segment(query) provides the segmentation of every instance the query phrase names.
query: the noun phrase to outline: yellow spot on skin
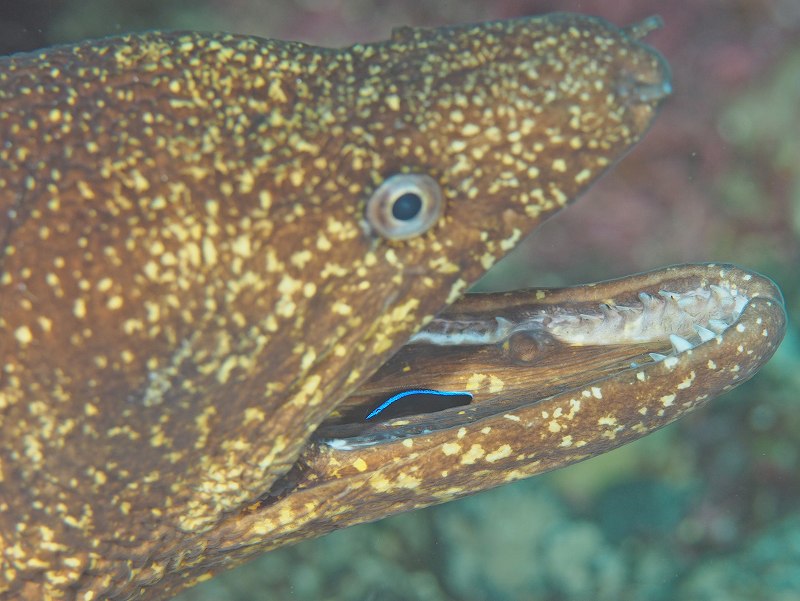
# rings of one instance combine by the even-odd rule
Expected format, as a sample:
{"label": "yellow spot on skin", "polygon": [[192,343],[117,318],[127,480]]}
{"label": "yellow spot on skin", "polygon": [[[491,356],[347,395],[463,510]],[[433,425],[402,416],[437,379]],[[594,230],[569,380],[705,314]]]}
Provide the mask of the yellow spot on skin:
{"label": "yellow spot on skin", "polygon": [[386,105],[392,110],[395,111],[400,111],[400,98],[396,95],[390,95],[385,98]]}
{"label": "yellow spot on skin", "polygon": [[588,181],[591,177],[591,171],[588,169],[584,169],[575,176],[575,183],[582,184]]}
{"label": "yellow spot on skin", "polygon": [[29,328],[23,325],[17,328],[14,333],[16,339],[22,346],[26,346],[32,342],[33,338],[32,334]]}
{"label": "yellow spot on skin", "polygon": [[660,401],[664,407],[668,407],[668,406],[672,405],[677,395],[673,394],[668,394],[670,395],[665,395],[660,398]]}
{"label": "yellow spot on skin", "polygon": [[157,448],[162,446],[166,443],[166,439],[162,430],[158,430],[151,436],[150,441],[150,445]]}
{"label": "yellow spot on skin", "polygon": [[313,364],[316,359],[316,353],[314,349],[310,348],[304,354],[301,360],[300,369],[304,372],[308,370]]}
{"label": "yellow spot on skin", "polygon": [[402,445],[406,448],[412,448],[414,444],[414,440],[411,438],[407,438],[402,441]]}
{"label": "yellow spot on skin", "polygon": [[103,472],[98,470],[93,473],[93,477],[95,482],[98,486],[101,486],[106,483],[107,479],[106,474]]}
{"label": "yellow spot on skin", "polygon": [[378,493],[384,493],[392,489],[391,484],[387,478],[380,473],[376,473],[369,479],[370,487]]}
{"label": "yellow spot on skin", "polygon": [[477,444],[473,444],[470,448],[462,457],[460,461],[461,465],[471,465],[484,456],[485,452],[481,445]]}
{"label": "yellow spot on skin", "polygon": [[677,385],[677,389],[681,390],[684,389],[689,388],[692,384],[696,376],[695,372],[691,371],[689,375],[682,382]]}
{"label": "yellow spot on skin", "polygon": [[500,241],[500,247],[504,252],[510,250],[515,247],[520,238],[522,233],[519,229],[515,228],[512,233],[512,235],[507,238]]}
{"label": "yellow spot on skin", "polygon": [[451,304],[461,296],[466,288],[467,284],[466,280],[460,279],[456,280],[452,286],[449,294],[446,301],[446,304]]}
{"label": "yellow spot on skin", "polygon": [[486,455],[486,462],[492,463],[499,460],[507,457],[511,455],[512,451],[511,446],[507,444],[504,444],[495,451]]}
{"label": "yellow spot on skin", "polygon": [[280,103],[284,103],[287,101],[287,97],[281,86],[281,80],[278,78],[276,78],[271,81],[268,91],[268,94],[271,99],[275,101]]}
{"label": "yellow spot on skin", "polygon": [[73,304],[73,313],[76,318],[83,319],[86,315],[86,304],[84,298],[77,298]]}
{"label": "yellow spot on skin", "polygon": [[396,480],[396,484],[398,488],[414,489],[419,487],[421,483],[421,479],[413,476],[411,476],[405,473],[401,473]]}
{"label": "yellow spot on skin", "polygon": [[339,315],[347,316],[352,314],[352,307],[340,300],[335,301],[331,308],[333,312]]}
{"label": "yellow spot on skin", "polygon": [[245,417],[244,422],[246,425],[253,422],[264,422],[266,418],[266,414],[262,409],[255,407],[252,407],[245,409],[244,414]]}
{"label": "yellow spot on skin", "polygon": [[460,452],[462,448],[460,444],[456,443],[445,443],[441,446],[444,455],[449,456],[454,455]]}
{"label": "yellow spot on skin", "polygon": [[363,472],[367,470],[368,466],[364,459],[359,457],[352,464],[354,468],[360,472]]}
{"label": "yellow spot on skin", "polygon": [[468,391],[476,391],[480,389],[488,378],[486,374],[479,373],[475,373],[466,381],[464,388]]}
{"label": "yellow spot on skin", "polygon": [[220,365],[215,374],[217,381],[222,384],[227,383],[231,373],[237,366],[238,360],[236,356],[229,356]]}

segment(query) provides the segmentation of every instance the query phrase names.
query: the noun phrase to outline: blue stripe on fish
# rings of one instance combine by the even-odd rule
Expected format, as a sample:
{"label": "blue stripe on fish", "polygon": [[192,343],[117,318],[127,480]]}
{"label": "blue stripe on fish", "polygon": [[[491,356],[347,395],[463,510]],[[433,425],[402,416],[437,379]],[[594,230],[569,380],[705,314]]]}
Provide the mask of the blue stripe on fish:
{"label": "blue stripe on fish", "polygon": [[463,395],[468,396],[471,401],[473,397],[472,393],[461,391],[439,391],[431,389],[413,389],[401,392],[394,395],[382,403],[366,416],[365,420],[368,420],[376,416],[382,412],[388,407],[397,401],[408,396],[415,395],[422,395],[453,396],[459,396]]}

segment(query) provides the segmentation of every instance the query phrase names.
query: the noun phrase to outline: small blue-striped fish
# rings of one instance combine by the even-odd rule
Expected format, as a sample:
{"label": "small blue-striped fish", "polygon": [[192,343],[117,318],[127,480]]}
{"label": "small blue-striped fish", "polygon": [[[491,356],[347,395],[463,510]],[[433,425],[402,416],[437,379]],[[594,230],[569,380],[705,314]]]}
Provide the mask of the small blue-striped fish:
{"label": "small blue-striped fish", "polygon": [[[383,402],[368,414],[365,419],[368,420],[380,414],[395,402],[408,396],[421,395],[428,395],[452,397],[459,396],[466,397],[470,401],[474,398],[471,393],[463,391],[441,391],[430,389],[411,389],[396,394]],[[454,403],[454,406],[460,404],[467,404],[465,403]]]}

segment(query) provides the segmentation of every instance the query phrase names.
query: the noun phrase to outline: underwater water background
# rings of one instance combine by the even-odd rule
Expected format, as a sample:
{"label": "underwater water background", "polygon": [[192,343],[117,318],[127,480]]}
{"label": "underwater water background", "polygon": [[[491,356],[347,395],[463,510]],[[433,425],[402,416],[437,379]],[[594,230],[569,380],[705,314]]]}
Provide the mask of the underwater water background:
{"label": "underwater water background", "polygon": [[786,340],[772,361],[751,381],[661,431],[593,460],[455,502],[349,529],[274,552],[184,593],[180,600],[533,601],[726,600],[796,601],[800,596],[800,340],[796,318],[800,313],[800,3],[795,0],[556,1],[289,0],[5,0],[0,6],[0,52],[8,52],[133,30],[158,29],[224,30],[331,46],[385,39],[394,25],[432,26],[558,11],[588,12],[623,26],[660,13],[666,25],[646,38],[672,64],[674,93],[644,141],[580,201],[541,227],[481,284],[485,289],[567,285],[614,277],[677,262],[731,261],[773,277],[784,290],[790,320]]}

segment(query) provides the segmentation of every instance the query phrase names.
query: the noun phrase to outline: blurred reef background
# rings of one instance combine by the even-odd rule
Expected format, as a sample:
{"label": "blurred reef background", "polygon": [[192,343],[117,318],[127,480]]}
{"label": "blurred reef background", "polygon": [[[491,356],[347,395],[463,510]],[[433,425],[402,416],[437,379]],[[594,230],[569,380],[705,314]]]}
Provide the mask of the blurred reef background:
{"label": "blurred reef background", "polygon": [[587,12],[624,26],[659,13],[666,25],[646,39],[670,60],[675,92],[645,140],[579,202],[543,226],[480,284],[484,289],[566,285],[601,280],[677,262],[722,261],[738,263],[773,277],[785,292],[790,320],[788,336],[772,362],[753,380],[679,422],[637,442],[587,462],[449,504],[349,529],[274,552],[181,595],[180,601],[507,601],[619,601],[680,599],[686,601],[796,601],[800,596],[800,344],[797,318],[800,313],[800,4],[795,0],[609,0],[605,1],[467,0],[4,0],[0,5],[0,54],[128,31],[151,29],[223,30],[332,46],[385,39],[396,25],[434,26],[559,11]]}

